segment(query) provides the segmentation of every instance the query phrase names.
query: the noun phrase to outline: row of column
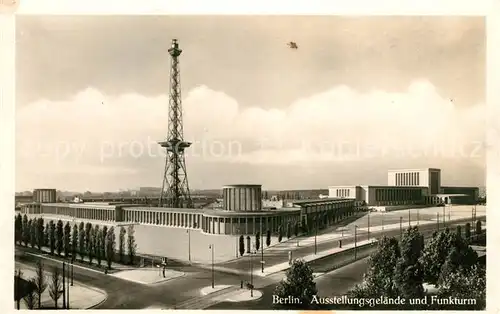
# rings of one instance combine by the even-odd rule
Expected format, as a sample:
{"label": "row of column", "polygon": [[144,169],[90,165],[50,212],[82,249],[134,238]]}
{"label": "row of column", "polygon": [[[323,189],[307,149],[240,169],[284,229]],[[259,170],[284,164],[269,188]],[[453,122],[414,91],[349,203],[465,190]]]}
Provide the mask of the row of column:
{"label": "row of column", "polygon": [[177,227],[198,228],[200,227],[201,213],[189,213],[167,212],[161,212],[145,210],[136,210],[124,209],[124,219],[125,221],[142,223],[160,225]]}
{"label": "row of column", "polygon": [[88,219],[107,221],[114,221],[115,219],[115,210],[102,209],[96,208],[71,208],[75,211],[73,216],[77,218]]}
{"label": "row of column", "polygon": [[266,232],[269,230],[274,233],[278,232],[279,227],[283,225],[283,229],[288,224],[299,220],[299,215],[298,213],[294,215],[266,216],[242,217],[202,217],[202,228],[204,232],[211,234],[239,235],[244,234],[254,234],[257,232]]}

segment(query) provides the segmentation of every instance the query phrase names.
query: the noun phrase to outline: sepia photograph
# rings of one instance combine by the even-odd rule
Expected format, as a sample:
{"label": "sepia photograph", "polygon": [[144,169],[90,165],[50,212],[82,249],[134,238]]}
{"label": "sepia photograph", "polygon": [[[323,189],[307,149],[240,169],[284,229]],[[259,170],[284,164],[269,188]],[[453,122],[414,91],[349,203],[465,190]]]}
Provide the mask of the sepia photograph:
{"label": "sepia photograph", "polygon": [[486,138],[488,113],[486,105],[486,18],[477,16],[232,15],[18,15],[15,22],[15,130],[14,309],[305,310],[484,310],[486,306]]}

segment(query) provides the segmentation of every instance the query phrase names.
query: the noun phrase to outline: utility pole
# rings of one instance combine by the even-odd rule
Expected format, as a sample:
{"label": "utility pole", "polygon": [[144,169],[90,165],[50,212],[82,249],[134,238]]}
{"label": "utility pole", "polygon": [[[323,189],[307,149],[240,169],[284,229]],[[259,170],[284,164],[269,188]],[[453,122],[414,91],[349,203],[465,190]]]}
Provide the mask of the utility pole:
{"label": "utility pole", "polygon": [[74,271],[73,270],[73,262],[74,258],[72,256],[71,265],[71,286],[73,286]]}
{"label": "utility pole", "polygon": [[442,217],[443,221],[443,227],[446,228],[445,215],[446,208],[446,204],[444,204],[443,209],[443,219]]}
{"label": "utility pole", "polygon": [[409,220],[408,222],[410,228],[411,226],[411,211],[409,208],[408,212],[408,216]]}
{"label": "utility pole", "polygon": [[188,235],[188,258],[190,264],[191,262],[191,253],[190,249],[191,245],[190,234],[190,230],[188,227],[187,231]]}

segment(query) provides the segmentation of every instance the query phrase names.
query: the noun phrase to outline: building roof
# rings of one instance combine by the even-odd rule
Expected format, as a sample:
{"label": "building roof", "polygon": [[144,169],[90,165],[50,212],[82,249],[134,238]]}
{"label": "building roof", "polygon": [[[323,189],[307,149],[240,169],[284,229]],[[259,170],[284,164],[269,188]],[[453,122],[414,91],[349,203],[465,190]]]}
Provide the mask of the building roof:
{"label": "building roof", "polygon": [[261,188],[262,186],[263,185],[255,184],[232,184],[228,185],[224,185],[223,188],[235,188],[252,187],[256,187]]}
{"label": "building roof", "polygon": [[427,171],[431,170],[434,171],[441,171],[441,169],[437,168],[410,168],[406,169],[402,168],[404,169],[389,169],[388,172],[410,172]]}
{"label": "building roof", "polygon": [[136,210],[158,212],[186,213],[200,214],[218,216],[253,216],[274,215],[278,215],[286,213],[296,212],[300,211],[300,208],[293,208],[287,207],[279,208],[271,210],[253,211],[228,211],[217,209],[210,209],[206,208],[202,209],[177,208],[155,207],[127,207],[123,210]]}
{"label": "building roof", "polygon": [[62,203],[41,203],[41,206],[65,207],[74,208],[87,208],[106,209],[113,210],[117,207],[116,206],[107,204],[105,203],[64,203],[60,202]]}
{"label": "building roof", "polygon": [[321,198],[317,199],[312,199],[302,200],[292,201],[291,203],[295,205],[300,205],[298,206],[305,205],[323,203],[338,203],[344,201],[355,200],[352,198]]}

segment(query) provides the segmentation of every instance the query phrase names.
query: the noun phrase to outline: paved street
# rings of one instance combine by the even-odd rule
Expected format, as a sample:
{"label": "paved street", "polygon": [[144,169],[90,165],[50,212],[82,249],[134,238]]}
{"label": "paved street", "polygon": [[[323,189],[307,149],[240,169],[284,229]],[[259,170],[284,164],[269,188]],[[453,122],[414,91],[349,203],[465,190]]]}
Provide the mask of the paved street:
{"label": "paved street", "polygon": [[[211,285],[212,274],[210,268],[200,268],[192,266],[182,266],[172,268],[184,272],[185,276],[152,286],[124,280],[95,271],[74,267],[74,279],[85,284],[99,288],[107,292],[109,298],[97,308],[108,309],[141,309],[149,307],[162,308],[172,308],[182,303],[196,303],[196,298],[201,298],[200,289],[207,286]],[[361,280],[367,265],[365,259],[317,278],[319,294],[323,295],[342,294],[355,284]],[[265,277],[253,276],[254,286],[265,294],[260,300],[229,304],[225,302],[213,305],[209,308],[235,308],[270,309],[272,294],[276,285],[284,276],[284,271]],[[239,286],[241,281],[250,281],[248,272],[250,260],[245,257],[223,265],[237,269],[243,273],[239,274],[215,270],[215,284]],[[352,259],[352,256],[346,254],[342,256],[333,256],[311,264],[314,272],[321,272],[336,263],[344,263],[346,259]],[[268,266],[273,263],[280,263],[288,259],[287,253],[270,256],[264,255]],[[19,249],[16,249],[16,260],[21,262],[34,265],[36,258],[27,254],[19,254]],[[294,257],[300,257],[314,253],[314,247],[301,247],[294,253]],[[318,252],[329,249],[337,245],[338,241],[334,240],[318,244]],[[436,229],[436,224],[420,225],[420,230],[426,234],[431,234]],[[399,228],[385,231],[386,236],[399,236]],[[44,260],[46,267],[55,266],[59,262]],[[260,258],[254,258],[254,267],[260,266]],[[354,242],[354,237],[348,237],[344,243]],[[212,302],[205,298],[205,303],[208,307]],[[358,240],[366,238],[366,234],[361,234]],[[372,236],[382,235],[382,232],[372,233]]]}

